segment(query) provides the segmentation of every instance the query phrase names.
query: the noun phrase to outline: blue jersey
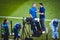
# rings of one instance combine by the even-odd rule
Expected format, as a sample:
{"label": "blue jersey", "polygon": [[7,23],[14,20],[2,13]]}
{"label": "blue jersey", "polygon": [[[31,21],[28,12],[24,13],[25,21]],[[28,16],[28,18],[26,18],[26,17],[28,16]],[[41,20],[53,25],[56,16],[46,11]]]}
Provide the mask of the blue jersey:
{"label": "blue jersey", "polygon": [[16,24],[13,29],[14,33],[19,33],[19,31],[21,27],[21,25],[20,24]]}
{"label": "blue jersey", "polygon": [[18,37],[19,30],[17,29],[16,24],[13,29],[14,35],[14,36]]}
{"label": "blue jersey", "polygon": [[14,26],[13,31],[15,33],[19,33],[18,28],[17,30],[16,26]]}
{"label": "blue jersey", "polygon": [[13,29],[14,34],[17,38],[21,27],[22,26],[18,23],[16,23]]}
{"label": "blue jersey", "polygon": [[19,37],[19,35],[20,37],[19,32],[21,25],[19,23],[15,25],[13,29],[14,35],[14,36]]}
{"label": "blue jersey", "polygon": [[6,23],[4,23],[1,25],[3,30],[7,30],[8,28],[8,24]]}
{"label": "blue jersey", "polygon": [[9,35],[9,33],[8,24],[6,23],[4,23],[1,25],[2,31],[3,36],[5,34]]}
{"label": "blue jersey", "polygon": [[39,12],[42,13],[44,13],[44,15],[42,15],[40,14],[40,19],[43,18],[45,18],[45,8],[44,7],[40,7]]}
{"label": "blue jersey", "polygon": [[53,26],[55,26],[55,28],[58,27],[58,21],[53,21]]}
{"label": "blue jersey", "polygon": [[33,18],[37,18],[36,11],[36,7],[31,7],[29,10],[29,12],[32,16]]}

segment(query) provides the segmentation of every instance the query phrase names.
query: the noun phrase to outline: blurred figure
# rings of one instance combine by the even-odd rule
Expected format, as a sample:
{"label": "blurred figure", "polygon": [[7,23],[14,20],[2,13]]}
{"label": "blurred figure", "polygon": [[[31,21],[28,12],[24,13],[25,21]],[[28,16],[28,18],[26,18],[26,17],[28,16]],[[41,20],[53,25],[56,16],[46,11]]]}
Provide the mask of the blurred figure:
{"label": "blurred figure", "polygon": [[20,23],[16,23],[14,27],[13,27],[14,39],[14,40],[18,39],[16,40],[20,40],[20,36],[19,32],[21,28],[21,24]]}
{"label": "blurred figure", "polygon": [[59,37],[58,32],[58,20],[57,19],[53,19],[50,23],[50,27],[52,31],[52,36],[53,40],[58,40]]}
{"label": "blurred figure", "polygon": [[37,11],[36,6],[36,4],[34,3],[32,3],[32,7],[29,9],[29,13],[32,18],[37,18],[36,11]]}
{"label": "blurred figure", "polygon": [[8,20],[6,18],[1,26],[2,32],[2,36],[3,40],[8,40],[9,38],[9,31],[8,24]]}
{"label": "blurred figure", "polygon": [[45,32],[45,24],[44,26],[45,18],[45,9],[43,5],[43,3],[39,3],[39,7],[40,7],[38,11],[39,11],[39,12],[40,24],[43,32],[44,30]]}
{"label": "blurred figure", "polygon": [[[35,3],[32,3],[32,6],[29,10],[30,17],[31,17],[33,21],[36,17],[37,19],[36,10],[37,12],[36,5]],[[31,24],[31,29],[33,33],[36,32],[35,25],[34,27],[32,21]]]}

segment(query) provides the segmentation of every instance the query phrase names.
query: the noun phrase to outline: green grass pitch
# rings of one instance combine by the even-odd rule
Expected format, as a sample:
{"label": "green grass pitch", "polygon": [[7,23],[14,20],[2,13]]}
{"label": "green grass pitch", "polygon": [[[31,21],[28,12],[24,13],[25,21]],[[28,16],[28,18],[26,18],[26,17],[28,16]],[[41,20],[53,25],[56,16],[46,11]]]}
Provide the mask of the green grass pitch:
{"label": "green grass pitch", "polygon": [[[46,14],[45,12],[46,18],[47,19],[51,19],[56,18],[60,19],[60,0],[0,0],[0,16],[8,16],[21,17],[29,17],[29,8],[30,8],[32,3],[34,2],[38,5],[36,6],[38,10],[39,4],[39,2],[42,2],[44,5],[46,9]],[[37,37],[35,38],[34,36],[34,40],[45,40],[46,37],[44,33],[41,37]],[[13,27],[15,23],[18,22],[22,23],[22,20],[14,19],[8,19],[8,21],[12,20],[13,22]],[[45,24],[45,25],[50,31],[49,23],[50,22],[46,21]],[[50,32],[48,36],[49,38],[47,39],[52,40],[51,38],[51,34]],[[2,23],[4,19],[2,18],[0,18],[0,23]],[[60,35],[60,22],[59,24],[59,37]],[[39,16],[37,12],[38,18]],[[9,25],[9,27],[10,27],[10,26]],[[10,29],[9,28],[9,30],[10,30]],[[1,30],[0,29],[0,31],[1,31]],[[1,36],[1,35],[0,34],[0,36]]]}

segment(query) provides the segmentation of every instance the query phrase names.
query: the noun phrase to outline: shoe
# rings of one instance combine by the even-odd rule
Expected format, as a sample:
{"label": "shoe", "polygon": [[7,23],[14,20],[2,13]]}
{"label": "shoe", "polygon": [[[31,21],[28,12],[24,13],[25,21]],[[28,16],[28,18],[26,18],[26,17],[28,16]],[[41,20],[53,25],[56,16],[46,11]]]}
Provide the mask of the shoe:
{"label": "shoe", "polygon": [[42,31],[43,35],[45,32],[46,31]]}

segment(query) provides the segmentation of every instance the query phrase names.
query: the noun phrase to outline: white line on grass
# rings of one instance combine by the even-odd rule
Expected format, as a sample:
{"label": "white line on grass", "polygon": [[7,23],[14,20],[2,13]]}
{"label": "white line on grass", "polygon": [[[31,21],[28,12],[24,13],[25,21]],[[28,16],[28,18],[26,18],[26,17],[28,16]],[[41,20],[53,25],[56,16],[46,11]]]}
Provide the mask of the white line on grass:
{"label": "white line on grass", "polygon": [[[23,19],[23,17],[18,17],[6,16],[0,16],[0,18],[4,18],[13,19]],[[45,19],[45,21],[51,21],[51,19]],[[26,19],[26,18],[25,17],[25,19]],[[38,17],[38,19],[39,19],[39,18]],[[60,20],[59,21],[60,23]]]}
{"label": "white line on grass", "polygon": [[22,19],[22,17],[18,17],[6,16],[0,16],[0,18],[4,18],[13,19]]}

